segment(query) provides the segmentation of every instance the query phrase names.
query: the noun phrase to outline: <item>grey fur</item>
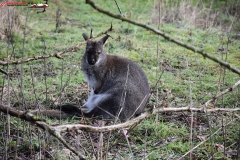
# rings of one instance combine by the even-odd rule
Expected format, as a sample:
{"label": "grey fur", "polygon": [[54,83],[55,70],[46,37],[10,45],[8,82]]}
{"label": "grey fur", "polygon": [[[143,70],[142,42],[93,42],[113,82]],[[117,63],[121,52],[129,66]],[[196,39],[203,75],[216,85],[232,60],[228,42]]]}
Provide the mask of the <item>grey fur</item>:
{"label": "grey fur", "polygon": [[[144,109],[150,94],[149,84],[146,76],[141,68],[134,62],[128,59],[122,57],[109,55],[106,54],[103,47],[109,36],[107,35],[101,39],[97,41],[91,41],[87,42],[86,49],[85,53],[82,60],[82,69],[85,77],[87,81],[92,88],[90,95],[87,101],[81,108],[84,114],[88,116],[102,116],[105,118],[118,118],[122,121],[125,121],[132,116],[140,114]],[[86,41],[89,39],[87,35],[83,33],[83,37]]]}

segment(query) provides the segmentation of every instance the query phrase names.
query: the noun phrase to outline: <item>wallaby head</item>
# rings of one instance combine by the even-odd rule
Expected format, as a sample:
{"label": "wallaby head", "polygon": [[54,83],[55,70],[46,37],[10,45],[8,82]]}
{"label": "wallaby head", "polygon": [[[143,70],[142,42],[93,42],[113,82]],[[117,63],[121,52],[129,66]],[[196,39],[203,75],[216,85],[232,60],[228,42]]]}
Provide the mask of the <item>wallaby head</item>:
{"label": "wallaby head", "polygon": [[[104,52],[103,47],[109,36],[107,35],[101,39],[97,41],[89,41],[88,42],[89,38],[85,33],[83,33],[83,37],[85,41],[88,41],[86,47],[85,58],[86,62],[90,65],[94,65],[100,60],[105,57],[106,57],[106,53]],[[91,35],[90,38],[92,37]]]}

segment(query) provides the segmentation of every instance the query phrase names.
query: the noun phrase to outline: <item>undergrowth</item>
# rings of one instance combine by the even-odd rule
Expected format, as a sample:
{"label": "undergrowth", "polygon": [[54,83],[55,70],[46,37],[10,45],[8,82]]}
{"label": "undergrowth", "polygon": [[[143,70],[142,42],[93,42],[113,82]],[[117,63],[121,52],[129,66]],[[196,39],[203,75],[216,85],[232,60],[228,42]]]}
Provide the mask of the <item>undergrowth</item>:
{"label": "undergrowth", "polygon": [[[54,0],[49,2],[49,7],[45,13],[37,14],[35,10],[27,9],[23,7],[2,7],[0,13],[11,13],[10,19],[6,16],[1,16],[1,27],[0,60],[9,61],[14,61],[31,57],[58,52],[83,41],[82,33],[89,34],[92,27],[94,35],[109,29],[112,22],[114,31],[108,33],[112,37],[105,46],[105,50],[112,55],[124,56],[138,63],[143,69],[148,77],[152,92],[147,108],[159,106],[170,107],[199,107],[217,94],[239,81],[239,76],[211,61],[191,51],[172,43],[167,40],[156,35],[139,27],[113,19],[97,12],[83,1],[66,1]],[[177,113],[173,112],[147,118],[137,126],[125,137],[122,132],[104,133],[104,156],[108,159],[175,159],[179,158],[202,141],[207,141],[185,156],[194,159],[236,159],[240,139],[239,112],[231,114],[211,113],[201,114],[184,112]],[[202,49],[208,53],[239,68],[240,64],[240,42],[238,36],[239,22],[233,21],[240,17],[236,10],[240,5],[233,0],[223,7],[222,1],[213,3],[196,1],[192,3],[170,3],[174,1],[162,1],[161,6],[158,1],[141,0],[133,2],[118,1],[124,16],[155,27],[177,39]],[[82,105],[86,99],[89,92],[89,87],[85,82],[80,66],[82,56],[85,48],[82,47],[63,56],[63,59],[52,58],[34,61],[20,65],[11,65],[0,68],[10,73],[10,80],[4,74],[0,74],[1,103],[9,105],[21,110],[36,109],[54,109],[56,105],[68,103]],[[16,118],[10,117],[10,124],[6,124],[8,117],[0,112],[0,158],[33,159],[57,159],[76,158],[71,152],[55,139],[42,130]],[[91,159],[97,156],[98,134],[69,131],[62,135],[75,147],[86,154]],[[230,92],[210,107],[231,108],[239,107],[240,94],[237,88],[234,92]],[[97,0],[97,4],[113,13],[119,13],[116,4],[112,1]],[[60,121],[46,118],[48,123],[53,124],[83,123],[82,119],[75,118]],[[90,120],[86,122],[90,125],[99,125],[96,121]],[[59,7],[61,15],[56,22],[56,13]],[[162,72],[164,72],[156,88],[154,87]],[[9,30],[9,23],[15,24]],[[218,133],[212,134],[220,128],[222,128]],[[161,14],[158,13],[159,5],[161,9]],[[60,23],[57,30],[56,23]],[[160,19],[162,24],[157,25]]]}

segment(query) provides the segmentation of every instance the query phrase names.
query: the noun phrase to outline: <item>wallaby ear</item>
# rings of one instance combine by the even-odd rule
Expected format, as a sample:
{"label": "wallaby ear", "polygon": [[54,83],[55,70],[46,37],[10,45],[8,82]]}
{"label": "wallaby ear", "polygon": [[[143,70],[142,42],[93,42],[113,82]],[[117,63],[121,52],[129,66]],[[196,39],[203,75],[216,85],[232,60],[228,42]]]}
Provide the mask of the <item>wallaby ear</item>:
{"label": "wallaby ear", "polygon": [[82,35],[85,41],[86,41],[90,38],[86,35],[88,34],[83,33]]}
{"label": "wallaby ear", "polygon": [[100,40],[104,45],[109,37],[109,35],[107,35]]}
{"label": "wallaby ear", "polygon": [[90,40],[92,37],[92,33],[93,29],[91,28],[90,36]]}

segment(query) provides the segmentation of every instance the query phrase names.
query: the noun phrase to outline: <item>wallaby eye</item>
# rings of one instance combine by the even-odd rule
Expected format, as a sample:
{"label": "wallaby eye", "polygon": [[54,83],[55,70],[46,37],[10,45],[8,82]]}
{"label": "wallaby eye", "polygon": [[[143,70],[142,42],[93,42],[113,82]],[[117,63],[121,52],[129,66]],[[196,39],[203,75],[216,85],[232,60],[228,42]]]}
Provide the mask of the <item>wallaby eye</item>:
{"label": "wallaby eye", "polygon": [[101,54],[101,51],[97,51],[98,54]]}

